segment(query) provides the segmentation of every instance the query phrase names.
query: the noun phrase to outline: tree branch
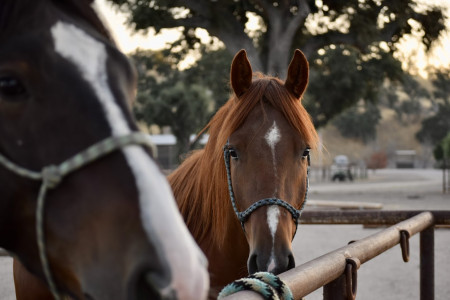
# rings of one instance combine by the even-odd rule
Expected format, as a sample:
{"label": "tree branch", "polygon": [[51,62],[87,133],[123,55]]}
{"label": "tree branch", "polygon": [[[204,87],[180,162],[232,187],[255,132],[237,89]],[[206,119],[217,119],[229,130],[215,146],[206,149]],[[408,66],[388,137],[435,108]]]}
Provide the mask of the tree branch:
{"label": "tree branch", "polygon": [[303,51],[307,57],[311,56],[314,52],[328,45],[333,44],[345,44],[354,46],[362,50],[364,45],[359,45],[355,35],[347,34],[337,31],[328,31],[327,33],[312,36],[308,39],[308,43],[303,46]]}
{"label": "tree branch", "polygon": [[174,2],[178,3],[175,5],[189,8],[191,10],[196,12],[201,15],[206,16],[207,16],[210,11],[210,9],[211,1],[206,0],[179,0]]}

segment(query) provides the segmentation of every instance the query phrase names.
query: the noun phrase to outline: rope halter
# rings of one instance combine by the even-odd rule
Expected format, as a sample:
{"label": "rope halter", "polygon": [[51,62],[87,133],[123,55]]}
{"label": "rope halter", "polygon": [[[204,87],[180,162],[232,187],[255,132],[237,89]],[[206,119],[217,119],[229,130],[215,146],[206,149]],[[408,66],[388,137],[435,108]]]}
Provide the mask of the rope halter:
{"label": "rope halter", "polygon": [[152,143],[149,136],[143,133],[135,132],[130,134],[122,136],[115,136],[109,137],[89,147],[83,151],[66,160],[58,165],[50,165],[43,168],[41,172],[32,171],[22,167],[14,163],[0,153],[0,165],[2,165],[7,169],[19,176],[38,181],[42,181],[37,200],[36,215],[36,225],[37,243],[42,267],[50,290],[54,298],[58,300],[62,298],[56,287],[54,280],[52,276],[46,252],[45,239],[43,227],[43,217],[45,198],[48,189],[55,189],[67,175],[115,151],[128,146],[137,145],[152,147]]}
{"label": "rope halter", "polygon": [[294,238],[296,233],[298,225],[298,221],[305,206],[307,200],[307,196],[309,184],[309,174],[310,158],[309,149],[305,150],[308,166],[307,167],[306,185],[305,198],[300,209],[297,209],[287,202],[281,199],[277,198],[268,198],[262,199],[252,204],[252,205],[242,212],[238,210],[233,190],[231,177],[230,164],[230,152],[231,148],[229,145],[229,140],[223,148],[225,165],[226,169],[228,187],[231,203],[237,217],[240,222],[244,232],[246,231],[244,225],[250,215],[257,209],[262,206],[277,205],[282,207],[289,211],[292,217],[296,227],[295,226]]}

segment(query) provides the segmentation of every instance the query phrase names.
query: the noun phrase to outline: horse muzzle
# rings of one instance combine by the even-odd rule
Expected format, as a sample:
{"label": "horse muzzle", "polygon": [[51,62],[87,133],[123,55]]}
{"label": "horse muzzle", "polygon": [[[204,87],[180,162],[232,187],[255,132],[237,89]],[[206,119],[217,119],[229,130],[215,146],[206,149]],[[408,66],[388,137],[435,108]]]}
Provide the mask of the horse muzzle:
{"label": "horse muzzle", "polygon": [[247,264],[249,275],[257,272],[270,272],[277,275],[291,269],[295,267],[295,260],[291,250],[285,250],[281,249],[278,251],[272,251],[268,253],[256,250],[252,251],[248,259]]}
{"label": "horse muzzle", "polygon": [[129,291],[130,289],[130,300],[158,299],[159,300],[172,300],[179,299],[175,290],[170,286],[171,280],[170,275],[163,272],[156,272],[152,270],[144,270],[136,274],[135,278],[130,284]]}
{"label": "horse muzzle", "polygon": [[[128,282],[128,299],[133,300],[145,300],[149,299],[162,300],[195,300],[206,299],[206,294],[209,288],[209,280],[208,273],[199,259],[197,266],[193,266],[188,272],[182,268],[175,270],[166,265],[153,265],[153,267],[146,266],[142,266],[136,269]],[[180,276],[185,279],[180,283]],[[179,274],[174,274],[175,271]]]}

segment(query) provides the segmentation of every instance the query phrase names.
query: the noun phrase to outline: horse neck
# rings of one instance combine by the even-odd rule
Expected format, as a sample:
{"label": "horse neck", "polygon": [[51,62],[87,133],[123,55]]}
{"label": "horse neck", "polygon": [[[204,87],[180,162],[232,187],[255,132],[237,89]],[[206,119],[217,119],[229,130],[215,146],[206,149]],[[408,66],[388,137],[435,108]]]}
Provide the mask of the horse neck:
{"label": "horse neck", "polygon": [[[205,150],[199,150],[191,155],[183,164],[168,177],[181,212],[189,229],[202,250],[208,258],[212,289],[219,291],[228,283],[247,275],[246,263],[249,251],[248,244],[230,203],[226,178],[221,178],[214,168],[220,168],[215,159],[205,156]],[[210,166],[205,170],[203,166]],[[208,172],[199,172],[202,169]],[[222,158],[219,163],[224,163]]]}
{"label": "horse neck", "polygon": [[207,151],[204,149],[195,152],[182,163],[180,167],[173,172],[168,178],[173,190],[175,198],[186,223],[198,244],[207,241],[212,246],[220,247],[224,244],[226,237],[229,233],[229,229],[239,224],[232,209],[229,198],[226,177],[223,164],[223,158],[210,156]]}

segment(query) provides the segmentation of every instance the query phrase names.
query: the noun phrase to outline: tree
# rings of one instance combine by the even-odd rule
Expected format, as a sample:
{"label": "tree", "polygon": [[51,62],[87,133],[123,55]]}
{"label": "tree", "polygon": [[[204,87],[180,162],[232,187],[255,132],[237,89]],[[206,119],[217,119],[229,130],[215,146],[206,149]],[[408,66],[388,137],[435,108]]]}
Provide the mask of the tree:
{"label": "tree", "polygon": [[[411,32],[414,26],[423,29],[422,42],[428,49],[445,28],[442,10],[433,6],[419,7],[413,0],[378,0],[324,0],[320,1],[308,0],[247,0],[243,1],[227,0],[216,1],[206,0],[109,0],[130,14],[129,22],[137,30],[154,28],[157,32],[163,28],[174,28],[183,27],[183,40],[192,48],[198,41],[194,33],[196,28],[206,29],[210,35],[216,37],[224,43],[229,52],[233,54],[242,48],[246,49],[254,70],[284,76],[293,49],[300,48],[309,57],[318,50],[330,45],[347,45],[355,47],[363,54],[370,52],[370,47],[383,42],[393,50],[401,37]],[[260,28],[256,33],[245,26],[251,16],[258,17]]]}
{"label": "tree", "polygon": [[422,121],[422,127],[416,135],[416,137],[420,142],[425,143],[427,142],[437,146],[450,131],[450,70],[441,70],[435,73],[435,77],[432,82],[434,89],[433,93],[434,101],[433,99],[435,114]]}
{"label": "tree", "polygon": [[[399,62],[393,59],[391,55],[382,51],[372,53],[373,57],[368,57],[363,60],[359,58],[359,53],[355,48],[342,45],[340,46],[331,46],[319,52],[310,59],[311,72],[309,85],[305,97],[305,107],[312,116],[315,125],[319,127],[327,124],[327,122],[354,105],[362,99],[366,102],[376,103],[379,96],[379,91],[383,88],[382,84],[387,78],[393,81],[398,81],[402,79],[403,73]],[[377,125],[378,120],[373,119],[373,126]]]}
{"label": "tree", "polygon": [[211,91],[207,89],[190,78],[187,73],[182,72],[178,72],[166,58],[168,57],[161,52],[141,51],[136,53],[132,56],[136,64],[139,75],[137,101],[134,107],[136,118],[150,125],[155,124],[162,126],[170,126],[174,135],[177,139],[178,154],[186,153],[189,149],[189,139],[191,134],[199,130],[204,126],[211,114]]}
{"label": "tree", "polygon": [[[255,70],[284,78],[289,59],[294,49],[300,47],[312,63],[310,91],[306,97],[306,102],[317,126],[322,126],[339,113],[366,97],[376,98],[380,82],[377,77],[390,74],[382,69],[387,65],[395,65],[392,55],[400,38],[416,29],[422,31],[422,43],[429,49],[445,28],[442,9],[428,5],[417,6],[413,0],[346,0],[324,0],[320,1],[308,0],[247,0],[243,1],[227,0],[216,1],[208,0],[109,0],[129,14],[129,22],[137,30],[154,28],[157,32],[163,28],[183,28],[183,37],[172,45],[171,55],[184,55],[188,49],[199,48],[200,43],[195,34],[196,27],[206,29],[211,36],[216,37],[223,42],[229,55],[234,55],[238,50],[245,48]],[[331,64],[320,64],[320,61],[333,56],[344,58],[347,64],[342,63],[337,67]],[[259,23],[259,30],[253,30],[246,25],[250,18],[257,19]],[[347,52],[351,52],[349,57],[344,57]]]}
{"label": "tree", "polygon": [[340,132],[342,136],[361,140],[366,143],[376,138],[376,126],[381,118],[380,112],[377,106],[372,103],[363,103],[359,106],[354,106],[347,110],[343,113],[338,116],[333,122]]}
{"label": "tree", "polygon": [[393,97],[389,98],[388,108],[389,107],[394,110],[399,120],[402,124],[406,125],[417,122],[422,118],[425,110],[422,104],[424,100],[428,100],[430,96],[426,89],[422,87],[422,86],[413,76],[408,74],[409,75],[404,76],[402,80],[401,85],[396,87],[407,97]]}
{"label": "tree", "polygon": [[190,68],[185,70],[186,84],[196,83],[203,86],[211,92],[211,98],[214,112],[226,102],[230,96],[229,78],[230,66],[233,57],[223,48],[214,50],[204,46],[203,45],[200,49],[201,58]]}

